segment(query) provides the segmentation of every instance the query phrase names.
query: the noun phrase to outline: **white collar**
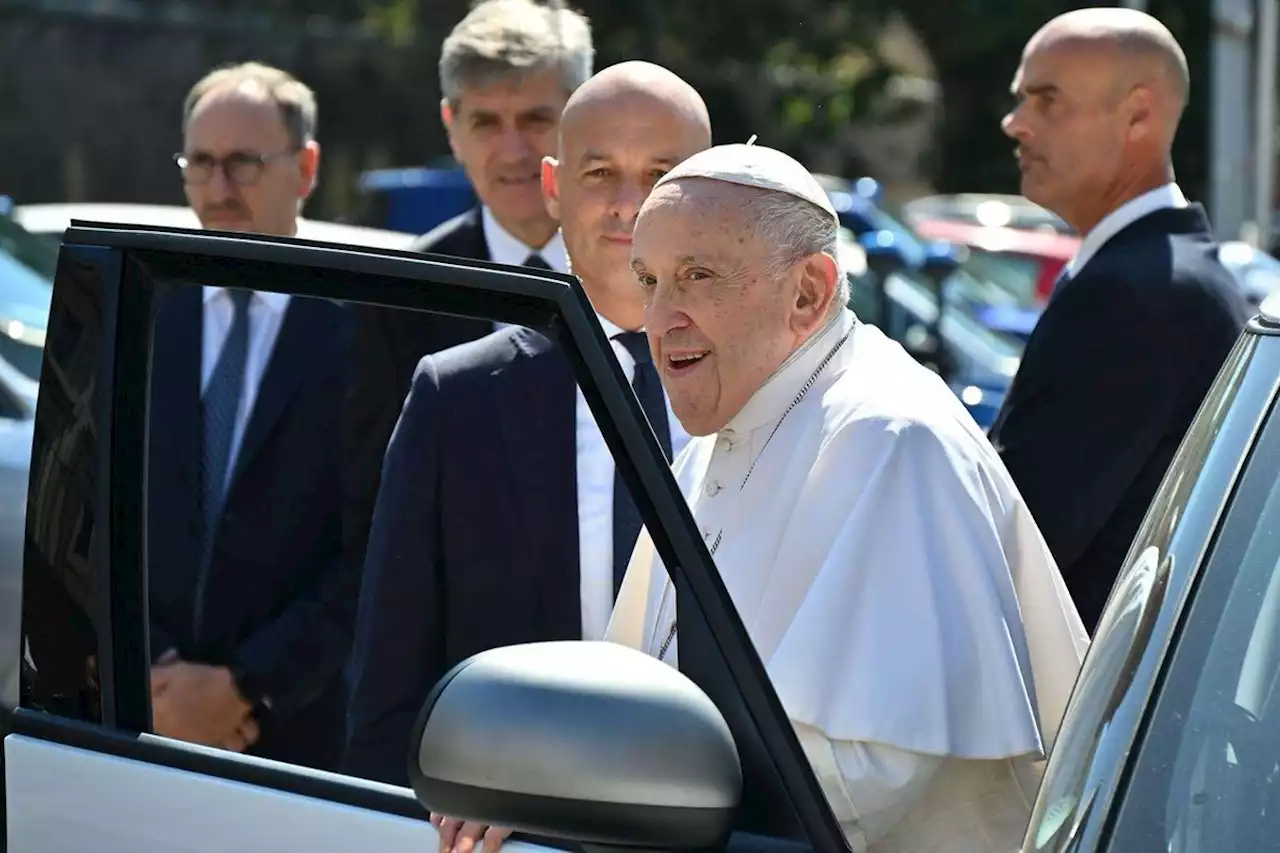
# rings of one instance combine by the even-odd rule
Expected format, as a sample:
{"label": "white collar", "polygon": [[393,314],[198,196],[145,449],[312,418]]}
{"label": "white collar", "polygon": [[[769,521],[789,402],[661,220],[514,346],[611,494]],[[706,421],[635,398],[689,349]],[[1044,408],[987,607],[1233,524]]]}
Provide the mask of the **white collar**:
{"label": "white collar", "polygon": [[[289,294],[264,291],[249,291],[255,296],[272,312],[278,314],[282,313],[287,306],[290,298]],[[214,299],[226,292],[224,288],[212,286],[203,286],[203,302],[207,305]]]}
{"label": "white collar", "polygon": [[553,270],[563,273],[568,273],[567,255],[561,232],[557,229],[545,246],[538,248],[531,247],[508,232],[497,220],[487,205],[482,207],[482,226],[491,261],[520,267],[530,255],[535,253],[539,254]]}
{"label": "white collar", "polygon": [[720,431],[721,435],[730,436],[748,433],[780,418],[840,338],[852,329],[854,324],[854,314],[846,308],[840,310],[826,325],[795,350],[751,397],[742,409]]}
{"label": "white collar", "polygon": [[1113,237],[1129,225],[1146,216],[1157,211],[1170,208],[1178,209],[1187,207],[1189,203],[1176,183],[1170,182],[1129,200],[1103,218],[1084,238],[1075,256],[1068,264],[1067,271],[1069,276],[1075,276],[1100,249]]}

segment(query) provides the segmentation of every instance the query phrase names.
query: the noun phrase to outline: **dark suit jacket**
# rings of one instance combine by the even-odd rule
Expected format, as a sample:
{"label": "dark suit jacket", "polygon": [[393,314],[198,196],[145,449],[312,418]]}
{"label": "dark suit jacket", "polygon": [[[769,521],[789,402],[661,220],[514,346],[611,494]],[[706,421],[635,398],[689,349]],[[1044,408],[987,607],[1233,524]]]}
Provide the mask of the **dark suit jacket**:
{"label": "dark suit jacket", "polygon": [[1249,314],[1230,273],[1216,260],[1216,248],[1202,207],[1195,205],[1186,209],[1157,211],[1118,232],[1051,300],[1029,340],[1019,370],[990,434],[1048,543],[1086,627],[1093,632],[1136,531],[1177,448]]}
{"label": "dark suit jacket", "polygon": [[329,769],[335,766],[342,742],[345,687],[341,672],[348,653],[361,567],[341,560],[340,413],[351,318],[339,305],[314,298],[290,301],[236,460],[221,521],[216,530],[202,610],[196,615],[199,554],[200,369],[202,341],[202,295],[193,287],[174,294],[156,319],[151,405],[148,512],[151,649],[155,657],[175,647],[184,659],[240,669],[249,701],[268,698],[271,710],[260,713],[262,733],[254,754]]}
{"label": "dark suit jacket", "polygon": [[[363,562],[387,444],[400,413],[415,370],[423,356],[482,337],[494,331],[492,322],[359,305],[352,305],[356,320],[352,357],[352,371],[343,420],[344,446],[344,527],[348,559]],[[483,232],[480,208],[474,208],[444,223],[414,241],[411,250],[485,261],[491,259]]]}
{"label": "dark suit jacket", "polygon": [[548,339],[528,329],[510,328],[422,360],[389,448],[368,549],[351,664],[351,700],[343,772],[404,786],[411,726],[433,684],[456,663],[483,650],[517,643],[581,638],[576,470],[576,384],[568,363]]}

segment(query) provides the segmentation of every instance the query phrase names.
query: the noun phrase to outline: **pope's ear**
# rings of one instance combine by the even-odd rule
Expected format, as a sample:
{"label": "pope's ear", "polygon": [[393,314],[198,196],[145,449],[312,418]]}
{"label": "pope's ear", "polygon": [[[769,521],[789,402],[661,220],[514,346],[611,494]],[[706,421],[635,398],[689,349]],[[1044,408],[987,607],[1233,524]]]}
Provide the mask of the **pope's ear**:
{"label": "pope's ear", "polygon": [[558,183],[558,161],[550,156],[545,156],[542,161],[541,168],[541,185],[545,208],[550,216],[558,222],[560,219],[560,203]]}
{"label": "pope's ear", "polygon": [[829,315],[832,301],[837,298],[839,270],[834,258],[824,251],[809,256],[800,263],[793,307],[795,331],[807,332],[818,328]]}

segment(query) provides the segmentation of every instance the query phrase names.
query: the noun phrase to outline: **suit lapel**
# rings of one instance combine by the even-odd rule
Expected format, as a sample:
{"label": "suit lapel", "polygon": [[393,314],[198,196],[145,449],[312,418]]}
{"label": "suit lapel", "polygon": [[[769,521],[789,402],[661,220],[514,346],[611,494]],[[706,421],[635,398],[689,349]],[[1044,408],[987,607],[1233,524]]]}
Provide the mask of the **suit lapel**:
{"label": "suit lapel", "polygon": [[275,344],[262,378],[236,459],[228,490],[234,487],[238,478],[262,447],[306,373],[309,354],[316,341],[323,340],[323,330],[316,328],[315,317],[308,299],[294,298],[289,301]]}
{"label": "suit lapel", "polygon": [[467,230],[468,253],[463,257],[472,257],[478,260],[488,261],[492,260],[484,233],[482,214],[481,208],[477,206],[471,212],[470,226]]}
{"label": "suit lapel", "polygon": [[566,360],[546,337],[528,330],[519,330],[512,343],[522,350],[523,357],[504,374],[506,403],[499,413],[515,500],[521,502],[519,513],[525,526],[525,545],[521,548],[534,556],[528,561],[547,576],[537,586],[551,638],[580,639],[582,630],[579,588],[579,555],[576,447],[576,383]]}

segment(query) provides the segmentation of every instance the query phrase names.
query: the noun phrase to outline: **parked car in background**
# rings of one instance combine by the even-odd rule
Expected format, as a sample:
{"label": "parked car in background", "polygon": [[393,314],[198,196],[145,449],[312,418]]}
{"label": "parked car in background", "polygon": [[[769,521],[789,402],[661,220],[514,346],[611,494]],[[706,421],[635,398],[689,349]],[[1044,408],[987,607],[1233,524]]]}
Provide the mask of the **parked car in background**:
{"label": "parked car in background", "polygon": [[1021,307],[1040,309],[1046,304],[1064,267],[1078,251],[1081,241],[1078,237],[1052,231],[1034,230],[1002,225],[985,225],[918,215],[910,220],[913,228],[925,238],[933,240],[945,240],[969,248],[969,264],[1017,296]]}
{"label": "parked car in background", "polygon": [[[199,228],[199,223],[193,211],[187,206],[169,205],[99,203],[50,203],[19,205],[14,209],[14,219],[29,232],[43,236],[54,249],[61,243],[63,234],[73,219],[90,222],[121,223],[180,228]],[[326,242],[384,248],[406,249],[416,235],[393,230],[299,218],[298,237]]]}
{"label": "parked car in background", "polygon": [[947,278],[944,289],[951,297],[945,298],[923,272],[901,263],[900,255],[876,245],[874,233],[858,238],[848,229],[840,229],[841,264],[851,281],[851,306],[860,319],[877,326],[906,349],[915,358],[941,375],[984,430],[991,426],[1020,362],[1024,342],[1019,338],[990,330],[974,317],[973,305],[988,305],[985,286],[960,269]]}
{"label": "parked car in background", "polygon": [[1074,230],[1057,215],[1020,195],[987,193],[961,193],[923,196],[912,200],[903,205],[902,212],[905,218],[912,222],[919,218],[950,221],[990,227],[1006,227],[1024,230],[1047,231],[1074,236]]}
{"label": "parked car in background", "polygon": [[1219,251],[1219,259],[1233,275],[1247,301],[1257,309],[1272,294],[1280,291],[1280,261],[1266,252],[1242,241],[1229,241],[1221,244]]}

